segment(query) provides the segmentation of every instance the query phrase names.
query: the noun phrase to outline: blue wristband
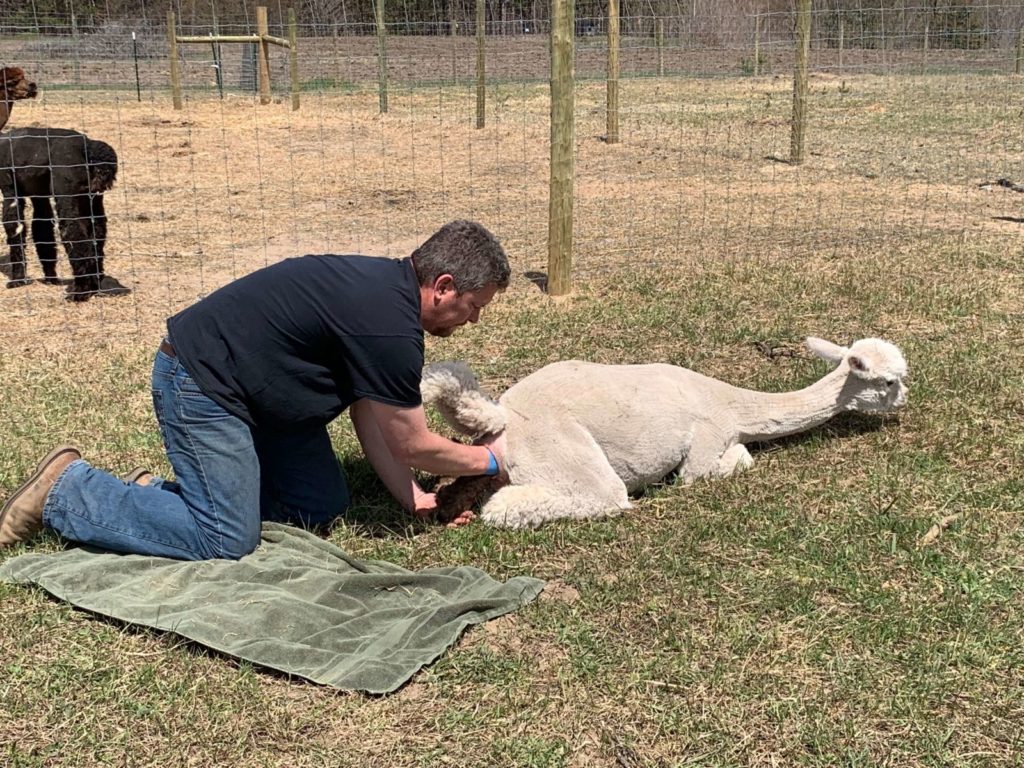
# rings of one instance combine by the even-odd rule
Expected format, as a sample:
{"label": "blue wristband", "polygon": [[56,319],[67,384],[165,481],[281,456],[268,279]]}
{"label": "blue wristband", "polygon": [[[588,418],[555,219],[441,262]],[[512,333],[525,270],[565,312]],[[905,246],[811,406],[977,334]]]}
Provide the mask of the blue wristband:
{"label": "blue wristband", "polygon": [[489,462],[484,474],[486,476],[496,476],[499,472],[499,465],[496,458],[491,450],[485,447],[489,455]]}

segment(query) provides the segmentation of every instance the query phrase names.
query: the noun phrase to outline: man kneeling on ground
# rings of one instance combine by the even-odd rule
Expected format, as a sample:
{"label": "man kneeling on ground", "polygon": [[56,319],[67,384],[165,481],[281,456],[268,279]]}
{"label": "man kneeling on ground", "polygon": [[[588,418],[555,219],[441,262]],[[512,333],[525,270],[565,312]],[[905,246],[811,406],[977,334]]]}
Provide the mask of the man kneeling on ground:
{"label": "man kneeling on ground", "polygon": [[[286,260],[240,278],[169,319],[152,371],[153,404],[175,481],[168,481],[143,472],[126,481],[90,466],[75,447],[61,446],[44,457],[33,476],[0,508],[0,546],[12,545],[50,527],[67,539],[110,550],[183,559],[240,558],[257,548],[262,519],[319,527],[344,512],[350,503],[346,480],[331,445],[326,425],[347,408],[365,455],[391,494],[416,517],[431,518],[437,500],[417,485],[412,469],[448,476],[499,474],[502,445],[468,446],[430,432],[418,390],[424,362],[424,332],[446,337],[468,322],[475,323],[497,292],[508,286],[510,268],[503,247],[487,229],[471,221],[454,221],[442,228],[405,259],[360,256],[312,255]],[[452,524],[468,524],[474,516],[466,511]]]}

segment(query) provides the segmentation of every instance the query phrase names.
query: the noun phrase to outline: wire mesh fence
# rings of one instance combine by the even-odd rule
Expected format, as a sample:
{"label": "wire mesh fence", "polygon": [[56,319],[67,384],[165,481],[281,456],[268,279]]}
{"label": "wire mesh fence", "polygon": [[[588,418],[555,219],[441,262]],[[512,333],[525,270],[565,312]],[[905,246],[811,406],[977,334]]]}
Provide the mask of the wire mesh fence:
{"label": "wire mesh fence", "polygon": [[[476,32],[472,4],[390,4],[386,4],[388,114],[381,114],[377,97],[379,51],[371,4],[299,9],[298,44],[301,108],[290,110],[286,54],[269,54],[274,103],[258,104],[255,46],[211,43],[178,47],[185,97],[181,111],[171,108],[166,17],[151,12],[128,21],[111,13],[31,13],[23,7],[0,15],[0,58],[27,71],[41,95],[14,103],[9,127],[71,128],[115,147],[121,172],[107,196],[106,272],[134,290],[130,296],[72,305],[40,283],[0,294],[7,322],[0,336],[21,341],[45,329],[63,331],[52,344],[108,336],[100,328],[152,340],[167,316],[232,278],[287,256],[319,251],[404,255],[448,218],[477,218],[500,235],[521,276],[546,270],[549,115],[549,30],[543,4],[489,3],[486,27],[486,128],[476,129]],[[622,142],[605,142],[606,21],[598,4],[576,3],[575,266],[578,281],[742,262],[767,273],[782,262],[851,259],[882,252],[965,247],[1020,248],[1019,204],[1011,188],[987,182],[1024,179],[1018,122],[1021,80],[1017,78],[1024,13],[1017,4],[839,5],[815,8],[812,27],[809,162],[799,170],[787,164],[794,42],[792,11],[761,4],[691,2],[624,6],[621,20]],[[256,20],[221,11],[216,16],[178,8],[176,33],[192,37],[251,34]],[[287,7],[270,6],[270,34],[287,37]],[[30,254],[29,275],[39,274]]]}

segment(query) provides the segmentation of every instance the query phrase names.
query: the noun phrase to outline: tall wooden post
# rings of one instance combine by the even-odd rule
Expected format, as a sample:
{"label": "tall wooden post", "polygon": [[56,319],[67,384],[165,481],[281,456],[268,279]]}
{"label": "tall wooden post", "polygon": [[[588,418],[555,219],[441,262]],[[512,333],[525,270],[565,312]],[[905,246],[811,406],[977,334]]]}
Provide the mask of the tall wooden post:
{"label": "tall wooden post", "polygon": [[838,60],[838,68],[841,72],[843,68],[844,39],[845,25],[845,19],[842,15],[839,20]]}
{"label": "tall wooden post", "polygon": [[288,28],[290,48],[289,55],[289,60],[292,100],[292,110],[298,110],[300,105],[300,94],[298,70],[297,43],[297,21],[295,9],[291,7],[288,10]]}
{"label": "tall wooden post", "polygon": [[760,52],[759,48],[760,26],[760,16],[755,15],[754,20],[754,42],[753,65],[752,64],[753,76],[758,77],[760,74]]}
{"label": "tall wooden post", "polygon": [[883,70],[887,75],[889,71],[888,45],[886,34],[885,17],[885,9],[880,5],[878,9],[879,15],[879,29],[882,58],[882,64]]}
{"label": "tall wooden post", "polygon": [[1015,61],[1015,73],[1019,75],[1022,73],[1022,67],[1024,67],[1024,28],[1022,28],[1019,33]]}
{"label": "tall wooden post", "polygon": [[457,31],[457,25],[453,0],[448,0],[449,20],[449,33],[451,40],[452,78],[453,83],[458,83],[458,73],[457,60],[458,44],[456,39]]}
{"label": "tall wooden post", "polygon": [[551,11],[551,136],[549,222],[548,290],[551,295],[562,295],[571,291],[572,246],[573,236],[574,118],[574,82],[573,59],[575,19],[574,0],[552,0]]}
{"label": "tall wooden post", "polygon": [[258,45],[260,104],[270,104],[271,98],[269,55],[269,45],[264,36],[269,35],[269,29],[267,9],[265,6],[257,6],[256,11],[257,32],[262,38]]}
{"label": "tall wooden post", "polygon": [[485,125],[486,91],[485,64],[485,39],[486,29],[485,0],[476,0],[476,39],[477,45],[476,50],[477,54],[476,63],[476,128],[481,130]]}
{"label": "tall wooden post", "polygon": [[620,40],[620,33],[619,0],[608,0],[608,50],[607,73],[607,119],[606,140],[608,144],[619,143],[619,83],[620,67],[619,62]]}
{"label": "tall wooden post", "polygon": [[175,19],[175,15],[173,11],[169,10],[167,15],[170,64],[170,72],[173,106],[175,110],[182,110],[182,97],[180,73],[178,55]]}
{"label": "tall wooden post", "polygon": [[664,18],[658,17],[655,23],[655,35],[657,54],[657,73],[659,77],[664,77],[664,50],[665,46],[664,25]]}
{"label": "tall wooden post", "polygon": [[796,57],[794,75],[794,88],[790,164],[801,164],[804,160],[804,147],[807,110],[808,82],[808,66],[811,24],[811,0],[797,0],[796,49]]}
{"label": "tall wooden post", "polygon": [[378,56],[379,70],[378,74],[379,84],[379,113],[388,113],[387,50],[384,5],[385,0],[374,0],[376,27],[378,42]]}
{"label": "tall wooden post", "polygon": [[76,16],[74,7],[69,0],[68,5],[70,13],[70,18],[72,37],[72,45],[75,53],[74,64],[74,80],[75,84],[80,84],[81,80],[81,65],[80,54],[81,48],[78,38],[78,29]]}

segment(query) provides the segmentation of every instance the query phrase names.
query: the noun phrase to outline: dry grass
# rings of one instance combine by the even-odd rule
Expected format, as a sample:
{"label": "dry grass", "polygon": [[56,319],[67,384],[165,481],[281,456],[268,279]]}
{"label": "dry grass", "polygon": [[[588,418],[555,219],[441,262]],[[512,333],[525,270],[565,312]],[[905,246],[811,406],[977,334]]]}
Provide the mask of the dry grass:
{"label": "dry grass", "polygon": [[364,464],[346,423],[334,431],[356,495],[356,507],[331,537],[358,556],[389,559],[411,567],[468,562],[502,578],[523,573],[554,580],[553,597],[467,635],[456,649],[391,698],[341,694],[237,664],[167,636],[111,625],[29,591],[0,585],[0,760],[13,765],[128,765],[861,766],[1017,766],[1024,755],[1021,472],[1024,366],[1020,256],[1023,195],[976,185],[1021,171],[1019,82],[1005,76],[815,77],[808,163],[797,169],[777,160],[788,152],[789,83],[783,79],[625,81],[622,144],[603,143],[602,87],[582,84],[577,100],[576,293],[567,301],[551,301],[524,275],[546,268],[547,96],[543,86],[507,84],[491,89],[487,129],[472,128],[473,93],[462,87],[396,91],[388,116],[377,115],[375,92],[307,94],[301,112],[241,99],[190,98],[183,112],[106,93],[54,92],[16,112],[14,123],[78,127],[118,148],[123,172],[109,199],[108,270],[136,291],[128,298],[67,305],[54,288],[36,285],[0,294],[5,323],[0,334],[0,485],[8,492],[51,442],[74,438],[96,463],[117,470],[165,461],[148,402],[148,365],[165,317],[221,284],[284,255],[322,249],[402,255],[449,217],[477,217],[503,238],[515,266],[515,281],[481,325],[428,345],[429,359],[468,359],[495,391],[548,361],[576,356],[610,362],[669,361],[749,386],[777,389],[804,386],[824,369],[801,356],[766,359],[754,342],[795,346],[806,333],[842,340],[880,334],[901,344],[912,366],[911,407],[896,421],[841,418],[821,430],[759,449],[755,470],[725,482],[655,488],[621,519],[552,525],[537,532],[426,529],[405,525]]}

